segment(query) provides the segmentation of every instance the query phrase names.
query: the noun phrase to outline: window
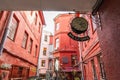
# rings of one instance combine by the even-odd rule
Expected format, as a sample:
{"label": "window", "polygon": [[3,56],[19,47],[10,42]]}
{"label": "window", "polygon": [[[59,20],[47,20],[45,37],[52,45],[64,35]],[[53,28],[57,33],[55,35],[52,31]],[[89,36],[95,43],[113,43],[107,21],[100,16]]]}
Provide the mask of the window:
{"label": "window", "polygon": [[93,74],[93,78],[94,80],[98,80],[97,77],[95,65],[94,60],[91,60],[92,70]]}
{"label": "window", "polygon": [[35,24],[36,26],[37,24],[37,14],[35,14],[35,20],[34,18]]}
{"label": "window", "polygon": [[48,48],[43,48],[43,55],[46,55],[47,49]]}
{"label": "window", "polygon": [[56,58],[55,61],[55,70],[57,70],[58,72],[59,68],[59,58]]}
{"label": "window", "polygon": [[49,52],[49,55],[53,55],[53,53],[51,52]]}
{"label": "window", "polygon": [[3,13],[3,11],[0,11],[0,20],[1,20]]}
{"label": "window", "polygon": [[71,62],[72,66],[75,66],[77,63],[77,55],[71,55]]}
{"label": "window", "polygon": [[62,57],[62,62],[63,64],[67,64],[68,62],[68,57]]}
{"label": "window", "polygon": [[18,77],[16,76],[22,77],[23,67],[19,67],[14,65],[12,67],[12,72],[11,76],[14,77]]}
{"label": "window", "polygon": [[[82,34],[85,36],[88,36],[88,30]],[[84,41],[83,43],[84,45],[84,49],[87,45],[87,41]]]}
{"label": "window", "polygon": [[86,71],[86,67],[85,64],[83,70],[84,68],[84,76],[85,80],[87,79],[86,73],[87,75]]}
{"label": "window", "polygon": [[105,72],[103,63],[102,59],[102,55],[101,54],[97,56],[97,58],[100,70],[101,78],[103,79],[107,78],[105,76]]}
{"label": "window", "polygon": [[31,53],[32,49],[33,40],[31,38],[29,44],[28,48],[28,52]]}
{"label": "window", "polygon": [[27,44],[28,34],[25,32],[23,37],[22,46],[24,48],[26,48]]}
{"label": "window", "polygon": [[59,40],[58,37],[55,41],[55,45],[56,43],[55,48],[56,49],[60,48],[59,47]]}
{"label": "window", "polygon": [[23,71],[23,67],[18,67],[18,73],[20,76],[21,77],[23,76],[21,75]]}
{"label": "window", "polygon": [[38,46],[36,44],[35,49],[35,56],[34,54],[35,58],[37,56],[37,52]]}
{"label": "window", "polygon": [[46,41],[47,43],[48,37],[46,34],[44,37],[44,41]]}
{"label": "window", "polygon": [[45,60],[42,60],[41,65],[43,67],[45,67]]}
{"label": "window", "polygon": [[[30,68],[20,66],[14,65],[12,65],[12,69],[11,74],[12,72],[11,77],[23,77],[27,75],[28,75],[29,69]],[[0,78],[0,80],[1,80],[1,79]],[[8,79],[7,78],[7,80],[8,80]]]}
{"label": "window", "polygon": [[53,61],[50,59],[48,63],[48,69],[51,70],[52,70],[53,65]]}
{"label": "window", "polygon": [[38,31],[40,32],[41,28],[41,23],[39,21],[39,25],[38,29],[39,27]]}
{"label": "window", "polygon": [[[90,38],[90,29],[89,31],[90,27],[88,24],[88,28],[87,31],[82,34],[85,36],[89,36]],[[86,48],[90,39],[88,40],[83,42],[84,49],[85,48]]]}
{"label": "window", "polygon": [[10,27],[9,25],[9,30],[8,37],[12,40],[14,40],[15,34],[17,29],[18,23],[16,19],[15,20],[15,16],[12,20]]}
{"label": "window", "polygon": [[94,33],[97,27],[96,18],[96,16],[92,16],[92,25],[93,31]]}
{"label": "window", "polygon": [[59,30],[60,26],[60,23],[57,23],[56,26],[56,30]]}

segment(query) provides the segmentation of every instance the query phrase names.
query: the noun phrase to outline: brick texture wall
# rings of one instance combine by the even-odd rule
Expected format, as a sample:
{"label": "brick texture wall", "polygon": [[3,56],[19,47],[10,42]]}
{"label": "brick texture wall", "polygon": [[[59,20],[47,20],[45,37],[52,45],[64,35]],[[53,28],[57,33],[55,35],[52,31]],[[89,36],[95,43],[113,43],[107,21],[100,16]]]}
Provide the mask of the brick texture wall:
{"label": "brick texture wall", "polygon": [[120,80],[120,68],[119,70],[120,63],[119,58],[120,60],[120,44],[119,40],[120,42],[120,36],[119,38],[120,34],[120,8],[119,10],[120,4],[119,5],[120,1],[120,0],[104,0],[103,4],[102,5],[99,10],[101,18],[102,24],[101,28],[103,29],[99,30],[101,29],[98,29],[98,33],[100,41],[100,45],[102,50],[103,56],[103,58],[105,66],[106,75],[108,80]]}

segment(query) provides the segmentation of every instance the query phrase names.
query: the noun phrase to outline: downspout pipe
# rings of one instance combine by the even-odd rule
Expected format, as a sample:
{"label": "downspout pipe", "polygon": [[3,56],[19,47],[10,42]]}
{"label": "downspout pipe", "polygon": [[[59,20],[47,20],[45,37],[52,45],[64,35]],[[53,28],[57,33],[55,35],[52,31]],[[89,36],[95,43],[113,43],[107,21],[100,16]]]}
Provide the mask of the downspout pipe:
{"label": "downspout pipe", "polygon": [[9,28],[12,21],[13,14],[13,10],[12,12],[11,10],[8,16],[7,21],[5,24],[5,28],[2,39],[0,45],[0,57],[2,55],[5,42],[7,38],[7,34],[9,33]]}
{"label": "downspout pipe", "polygon": [[80,42],[78,42],[79,46],[80,58],[80,63],[81,61],[80,66],[82,74],[81,80],[84,80],[84,74],[83,63],[82,50],[82,44],[81,46]]}

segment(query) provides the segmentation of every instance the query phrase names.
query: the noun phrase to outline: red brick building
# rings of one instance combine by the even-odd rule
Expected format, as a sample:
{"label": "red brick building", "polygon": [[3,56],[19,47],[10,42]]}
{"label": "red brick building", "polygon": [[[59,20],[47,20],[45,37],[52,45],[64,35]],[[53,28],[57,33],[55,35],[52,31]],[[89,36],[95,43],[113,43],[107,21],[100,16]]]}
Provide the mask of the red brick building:
{"label": "red brick building", "polygon": [[79,61],[79,57],[78,48],[79,50],[78,46],[78,42],[73,40],[74,39],[72,39],[67,35],[69,31],[70,33],[70,25],[71,19],[75,16],[71,14],[61,14],[59,15],[54,19],[55,25],[55,32],[53,40],[54,47],[54,51],[53,53],[55,60],[55,70],[62,71],[66,73],[66,76],[70,76],[72,79],[73,75],[72,77],[72,72],[75,70],[79,72],[79,67],[77,66],[78,67],[74,67]]}
{"label": "red brick building", "polygon": [[120,68],[119,70],[120,63],[119,58],[120,60],[120,48],[119,50],[120,44],[120,36],[119,38],[120,34],[120,9],[119,11],[120,5],[119,7],[120,0],[104,0],[99,10],[98,11],[100,14],[101,24],[102,22],[101,27],[101,29],[98,28],[97,31],[98,29],[98,33],[101,49],[101,51],[103,55],[104,66],[106,73],[107,80],[120,80]]}
{"label": "red brick building", "polygon": [[[91,24],[94,21],[90,22],[90,27],[89,25],[90,29],[87,30],[90,32],[90,40],[85,42],[81,43],[82,49],[83,62],[86,64],[83,64],[84,79],[87,80],[118,80],[120,79],[119,74],[120,76],[120,68],[119,70],[120,63],[119,59],[120,57],[120,53],[119,55],[120,49],[119,50],[120,44],[120,37],[119,39],[120,31],[119,25],[120,23],[120,14],[119,5],[120,1],[118,0],[113,1],[111,0],[104,0],[98,11],[98,12],[100,16],[99,20],[101,20],[101,25],[98,25],[97,23],[97,27],[95,31],[91,28],[94,27],[95,26]],[[92,17],[88,17],[90,18],[87,20],[91,21]]]}
{"label": "red brick building", "polygon": [[[1,74],[5,73],[5,74],[9,75],[9,79],[16,78],[22,78],[24,80],[29,76],[33,76],[36,75],[36,70],[38,58],[39,53],[40,43],[42,28],[45,23],[44,18],[42,11],[13,11],[13,14],[11,22],[9,27],[9,31],[7,37],[5,41],[4,48],[1,56],[0,57],[0,68]],[[0,40],[2,40],[4,31],[5,31],[6,26],[5,25],[8,19],[7,20],[9,13],[8,11],[1,11],[0,14],[0,33],[3,33],[1,34],[0,35]],[[4,72],[5,71],[7,72]]]}

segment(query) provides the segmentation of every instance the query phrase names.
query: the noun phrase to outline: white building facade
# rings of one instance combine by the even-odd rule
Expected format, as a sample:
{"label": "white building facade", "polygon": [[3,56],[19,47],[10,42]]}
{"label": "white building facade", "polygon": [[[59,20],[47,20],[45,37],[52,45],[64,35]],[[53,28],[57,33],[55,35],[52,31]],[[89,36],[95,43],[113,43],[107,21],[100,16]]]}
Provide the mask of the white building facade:
{"label": "white building facade", "polygon": [[49,62],[50,58],[54,57],[52,56],[53,46],[50,41],[51,41],[50,38],[50,36],[52,36],[51,32],[50,32],[43,30],[42,35],[41,45],[39,57],[39,72],[40,76],[45,77],[46,75],[46,71],[51,68],[50,67],[49,65],[53,66],[52,65],[52,64],[49,63],[50,61]]}

